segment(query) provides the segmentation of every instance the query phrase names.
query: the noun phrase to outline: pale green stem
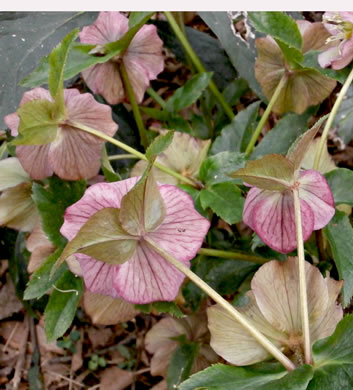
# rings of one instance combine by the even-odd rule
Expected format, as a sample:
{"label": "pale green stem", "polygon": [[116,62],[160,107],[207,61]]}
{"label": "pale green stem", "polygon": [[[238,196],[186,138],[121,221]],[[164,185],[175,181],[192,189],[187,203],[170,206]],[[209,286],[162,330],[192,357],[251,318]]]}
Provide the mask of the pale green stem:
{"label": "pale green stem", "polygon": [[[207,294],[233,317],[238,322],[253,336],[260,345],[280,362],[281,362],[288,371],[294,370],[296,367],[272,342],[259,331],[239,312],[219,294],[187,267],[186,266],[160,247],[148,237],[143,238],[146,243],[166,260],[185,275]],[[235,339],[233,343],[237,343]]]}
{"label": "pale green stem", "polygon": [[[147,161],[146,156],[142,153],[127,145],[122,142],[115,139],[109,136],[102,132],[84,125],[80,123],[70,121],[70,124],[74,127],[84,131],[95,136],[111,143],[119,147],[129,153],[134,155],[139,159]],[[197,185],[193,181],[186,177],[159,163],[155,162],[154,166],[158,168],[162,171],[172,176],[185,183],[195,187]]]}
{"label": "pale green stem", "polygon": [[126,159],[137,159],[138,157],[132,154],[117,154],[119,155],[114,155],[108,156],[108,160],[110,161]]}
{"label": "pale green stem", "polygon": [[135,95],[133,90],[127,73],[125,67],[123,63],[121,63],[120,67],[122,79],[123,81],[124,87],[127,93],[132,109],[133,113],[138,129],[142,145],[146,149],[148,146],[148,140],[146,130],[140,113],[138,105],[136,101]]}
{"label": "pale green stem", "polygon": [[165,108],[166,104],[166,103],[163,99],[155,90],[150,87],[145,91],[163,108]]}
{"label": "pale green stem", "polygon": [[329,131],[338,111],[339,108],[347,92],[347,91],[353,80],[353,67],[343,86],[338,95],[338,96],[330,113],[327,121],[324,128],[315,157],[313,169],[318,170],[319,165],[320,161],[326,142]]}
{"label": "pale green stem", "polygon": [[299,276],[299,290],[300,300],[301,314],[302,332],[304,340],[304,351],[305,363],[312,364],[312,357],[310,335],[309,316],[308,312],[307,289],[305,270],[304,241],[303,243],[302,223],[300,205],[299,192],[297,188],[293,190],[294,201],[295,217],[296,227],[297,249],[298,256]]}
{"label": "pale green stem", "polygon": [[214,257],[245,260],[251,262],[253,262],[259,264],[263,264],[267,262],[268,260],[264,258],[257,256],[248,255],[237,252],[225,251],[216,249],[208,248],[201,248],[198,252],[198,254],[203,255]]}
{"label": "pale green stem", "polygon": [[287,80],[287,76],[285,73],[280,80],[280,81],[275,90],[265,111],[261,118],[261,119],[256,128],[245,151],[246,155],[249,156],[253,150],[253,149],[260,134],[271,112],[273,107],[277,100],[279,96],[281,91]]}
{"label": "pale green stem", "polygon": [[[181,43],[186,53],[187,54],[197,70],[197,71],[201,73],[206,72],[206,70],[204,66],[195,52],[188,41],[186,37],[183,33],[171,12],[165,11],[164,13],[167,19],[175,34]],[[230,120],[233,120],[234,116],[233,110],[228,104],[224,97],[212,79],[209,84],[209,88],[221,105],[226,113]]]}

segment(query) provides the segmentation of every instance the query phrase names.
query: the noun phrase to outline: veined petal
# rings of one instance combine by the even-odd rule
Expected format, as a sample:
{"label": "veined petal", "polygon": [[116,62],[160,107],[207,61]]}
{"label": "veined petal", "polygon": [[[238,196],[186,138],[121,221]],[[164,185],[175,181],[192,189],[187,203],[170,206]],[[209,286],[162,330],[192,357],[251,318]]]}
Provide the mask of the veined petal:
{"label": "veined petal", "polygon": [[30,175],[32,179],[41,180],[51,176],[53,174],[53,170],[49,162],[48,154],[51,144],[46,144],[42,145],[25,145],[16,147],[16,155],[24,168]]}
{"label": "veined petal", "polygon": [[[244,222],[248,224],[260,237],[266,244],[275,250],[282,253],[288,253],[295,249],[297,245],[293,193],[289,191],[282,192],[266,191],[262,193],[253,191],[254,196],[245,204],[246,212],[246,220],[244,217]],[[313,231],[314,223],[314,218],[312,210],[305,201],[300,201],[301,211],[303,235],[304,241],[308,239]]]}
{"label": "veined petal", "polygon": [[[208,320],[208,326],[211,333],[211,340],[210,344],[217,354],[224,358],[226,361],[239,366],[254,364],[263,360],[270,356],[268,352],[227,312],[220,305],[215,305],[207,308]],[[285,339],[285,335],[278,331],[269,324],[258,308],[252,293],[248,292],[249,303],[245,306],[237,308],[247,319],[250,322],[271,340],[276,346],[280,347],[282,343],[278,340]]]}
{"label": "veined petal", "polygon": [[125,91],[122,82],[119,69],[117,64],[111,61],[109,61],[103,64],[98,64],[91,67],[83,71],[82,75],[86,83],[91,90],[95,93],[102,95],[106,100],[110,104],[117,104],[123,101],[125,96]]}
{"label": "veined petal", "polygon": [[84,27],[79,34],[80,41],[83,43],[92,44],[103,44],[115,41],[120,39],[128,30],[128,19],[123,15],[119,12],[100,12],[98,17],[96,21],[91,25]]}
{"label": "veined petal", "polygon": [[195,210],[193,200],[188,194],[174,186],[170,185],[164,185],[159,187],[160,192],[165,204],[166,210],[166,215],[161,225],[153,232],[147,233],[149,237],[164,250],[171,254],[177,259],[183,262],[187,261],[193,258],[201,246],[204,238],[210,226],[210,222]]}
{"label": "veined petal", "polygon": [[[114,278],[114,284],[115,288],[122,298],[129,302],[139,304],[149,303],[155,301],[170,301],[174,300],[178,293],[180,285],[184,279],[185,275],[176,269],[162,257],[151,249],[147,244],[140,243],[137,247],[135,252],[131,259],[119,266],[118,272]],[[187,266],[189,266],[189,261],[181,261]]]}
{"label": "veined petal", "polygon": [[27,172],[23,168],[18,159],[14,157],[10,157],[2,160],[0,160],[0,192],[8,188],[13,187],[21,183],[30,181],[30,178]]}
{"label": "veined petal", "polygon": [[[302,334],[299,292],[298,258],[294,257],[290,257],[286,262],[271,261],[260,267],[252,280],[251,285],[257,304],[261,312],[269,323],[276,329],[286,333],[288,338],[292,335],[295,336]],[[306,261],[305,263],[306,283],[307,287],[308,297],[309,320],[310,324],[323,319],[327,309],[328,301],[328,294],[326,284],[319,270]]]}
{"label": "veined petal", "polygon": [[350,40],[345,41],[344,40],[340,46],[340,55],[337,59],[332,61],[332,68],[336,70],[339,70],[344,68],[345,67],[352,61],[353,57],[353,38],[348,39]]}
{"label": "veined petal", "polygon": [[126,71],[137,101],[137,103],[141,103],[143,99],[146,90],[150,84],[149,79],[149,73],[147,69],[141,61],[134,55],[125,55],[123,58],[124,66],[125,64]]}
{"label": "veined petal", "polygon": [[301,200],[301,206],[304,200],[308,204],[312,211],[314,218],[314,225],[313,229],[316,230],[320,229],[327,225],[334,215],[335,211],[334,199],[330,188],[324,176],[323,176],[318,172],[314,170],[307,170],[299,173],[298,183],[300,183],[299,190],[299,196]]}
{"label": "veined petal", "polygon": [[320,53],[318,57],[318,61],[321,67],[324,68],[329,67],[335,59],[339,57],[340,54],[338,45],[337,45],[327,49],[321,53]]}

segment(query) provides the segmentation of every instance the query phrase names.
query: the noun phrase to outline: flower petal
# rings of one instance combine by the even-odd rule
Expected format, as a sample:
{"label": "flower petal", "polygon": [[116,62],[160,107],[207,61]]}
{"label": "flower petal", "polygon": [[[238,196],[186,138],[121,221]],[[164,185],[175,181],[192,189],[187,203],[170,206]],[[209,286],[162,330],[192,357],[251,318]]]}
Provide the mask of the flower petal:
{"label": "flower petal", "polygon": [[[292,335],[302,335],[299,290],[298,259],[290,256],[286,262],[271,261],[260,267],[252,280],[251,285],[258,307],[266,319],[274,328],[286,333],[288,338]],[[325,315],[328,303],[328,294],[326,284],[319,270],[306,261],[305,264],[306,281],[308,297],[309,323],[314,323]]]}
{"label": "flower petal", "polygon": [[138,104],[141,103],[143,99],[146,90],[150,84],[149,79],[149,73],[146,67],[141,62],[139,58],[133,55],[125,55],[123,58],[124,65],[133,91]]}
{"label": "flower petal", "polygon": [[14,157],[10,157],[2,160],[0,160],[0,192],[8,188],[13,187],[21,183],[30,181],[30,178],[26,171],[25,172],[23,168],[18,159]]}
{"label": "flower petal", "polygon": [[339,47],[338,45],[329,48],[319,54],[318,59],[319,65],[323,68],[329,67],[335,59],[339,57],[340,54]]}
{"label": "flower petal", "polygon": [[123,15],[119,12],[100,12],[98,17],[96,21],[91,25],[85,26],[79,34],[80,41],[83,43],[92,44],[103,44],[115,41],[121,38],[128,30],[128,19]]}
{"label": "flower petal", "polygon": [[[244,222],[254,230],[266,244],[275,250],[282,253],[288,253],[297,247],[293,194],[289,191],[283,193],[265,190],[262,192],[257,189],[253,188],[249,192],[244,207],[244,213],[243,218]],[[313,231],[314,223],[314,216],[312,210],[306,202],[300,201],[302,221],[303,235],[304,241],[308,239]]]}
{"label": "flower petal", "polygon": [[[208,324],[211,334],[211,340],[210,344],[216,353],[232,364],[243,366],[259,362],[270,356],[268,352],[227,312],[220,305],[215,305],[207,308],[208,318]],[[281,345],[279,340],[286,337],[272,327],[266,320],[258,308],[255,300],[251,292],[248,292],[249,303],[245,306],[237,308],[247,319],[250,322],[264,334],[277,346]]]}
{"label": "flower petal", "polygon": [[340,55],[337,59],[332,61],[332,68],[336,70],[338,70],[342,69],[348,65],[352,61],[353,57],[353,38],[348,39],[350,40],[345,41],[344,40],[340,46]]}
{"label": "flower petal", "polygon": [[46,144],[42,145],[25,145],[16,147],[16,155],[24,168],[30,175],[32,179],[41,180],[51,176],[53,174],[53,170],[49,162],[48,154],[51,144]]}
{"label": "flower petal", "polygon": [[316,230],[320,229],[327,225],[334,215],[335,213],[335,207],[333,195],[329,186],[324,176],[323,176],[318,172],[314,170],[309,170],[300,172],[298,182],[300,183],[299,190],[299,196],[301,200],[301,206],[304,200],[309,206],[313,212],[314,220],[314,225],[313,229]]}

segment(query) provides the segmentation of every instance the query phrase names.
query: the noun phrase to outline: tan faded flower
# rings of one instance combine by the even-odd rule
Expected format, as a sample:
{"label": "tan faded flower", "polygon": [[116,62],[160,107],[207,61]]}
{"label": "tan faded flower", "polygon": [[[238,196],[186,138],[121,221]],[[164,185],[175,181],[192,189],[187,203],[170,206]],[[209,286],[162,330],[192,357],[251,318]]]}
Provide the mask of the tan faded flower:
{"label": "tan faded flower", "polygon": [[[202,163],[207,156],[208,150],[212,140],[201,140],[184,133],[175,131],[173,139],[171,143],[167,149],[157,157],[156,161],[177,172],[187,177],[197,179],[200,167]],[[164,184],[170,184],[175,185],[179,184],[179,180],[155,167],[153,167],[153,174],[157,181]],[[132,177],[142,175],[147,166],[147,161],[140,160],[133,168],[130,175]],[[169,130],[160,130],[161,135],[165,135]]]}
{"label": "tan faded flower", "polygon": [[[302,349],[303,343],[299,296],[298,261],[297,257],[290,257],[287,261],[281,262],[273,260],[263,265],[256,273],[251,283],[251,291],[247,292],[248,303],[238,309],[247,319],[290,358],[300,364],[303,356]],[[208,321],[211,334],[211,346],[217,353],[230,363],[241,366],[256,363],[270,357],[269,353],[235,320],[217,304],[208,309]],[[330,277],[324,278],[317,268],[306,262],[305,264],[308,299],[309,321],[311,337],[311,342],[330,336],[343,316],[342,306],[336,303],[337,298],[344,281],[336,281]]]}

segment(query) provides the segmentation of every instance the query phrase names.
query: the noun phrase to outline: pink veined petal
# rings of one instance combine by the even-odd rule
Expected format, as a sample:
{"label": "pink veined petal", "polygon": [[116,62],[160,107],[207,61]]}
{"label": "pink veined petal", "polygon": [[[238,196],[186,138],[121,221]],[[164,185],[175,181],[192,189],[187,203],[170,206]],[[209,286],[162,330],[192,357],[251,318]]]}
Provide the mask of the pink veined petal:
{"label": "pink veined petal", "polygon": [[[247,194],[243,210],[243,222],[249,226],[252,230],[255,230],[253,223],[252,213],[257,203],[268,196],[267,191],[254,187],[252,187]],[[245,182],[244,185],[248,186]]]}
{"label": "pink veined petal", "polygon": [[20,162],[23,167],[30,175],[33,179],[40,180],[44,179],[51,176],[53,174],[53,170],[49,162],[48,155],[50,144],[43,145],[25,145],[16,147],[16,154]]}
{"label": "pink veined petal", "polygon": [[[261,201],[257,202],[251,214],[252,219],[251,223],[255,231],[266,244],[275,250],[282,253],[289,253],[297,247],[294,207],[294,201],[292,193],[288,191],[284,193],[267,191],[267,195]],[[307,240],[310,236],[313,230],[314,222],[314,216],[312,210],[305,201],[301,200],[301,210],[303,234],[303,241]]]}
{"label": "pink veined petal", "polygon": [[149,232],[148,237],[150,238],[162,248],[179,260],[184,262],[193,258],[201,246],[204,238],[210,226],[210,222],[195,210],[193,201],[191,197],[183,191],[172,185],[164,185],[159,187],[161,195],[164,201],[166,209],[166,215],[164,220],[160,226],[153,232]]}
{"label": "pink veined petal", "polygon": [[335,213],[335,208],[334,199],[330,188],[324,176],[323,176],[318,172],[314,170],[305,170],[307,171],[300,172],[298,182],[300,183],[299,190],[299,197],[307,203],[313,212],[314,220],[314,225],[313,229],[316,230],[320,229],[327,225],[334,215]]}
{"label": "pink veined petal", "polygon": [[319,54],[318,59],[318,61],[321,67],[324,68],[328,67],[331,65],[335,58],[339,57],[340,53],[339,54],[339,49],[338,45],[337,45],[326,50]]}
{"label": "pink veined petal", "polygon": [[103,208],[110,207],[120,208],[120,203],[123,196],[135,185],[139,178],[137,177],[113,183],[97,183],[88,188],[81,199],[66,209],[64,216],[64,223],[61,228],[60,231],[67,239],[72,240],[81,228],[92,215]]}
{"label": "pink veined petal", "polygon": [[138,32],[135,36],[131,42],[125,55],[128,59],[130,57],[139,62],[144,66],[147,72],[148,76],[150,80],[155,79],[159,73],[163,71],[164,65],[164,59],[162,53],[163,41],[159,37],[157,33],[157,28],[152,25],[144,25]]}
{"label": "pink veined petal", "polygon": [[109,104],[117,104],[123,101],[125,96],[125,93],[120,74],[119,69],[117,64],[111,61],[109,61],[103,64],[98,64],[93,66],[82,72],[82,75],[86,83],[91,90],[95,93],[97,93],[103,96]]}
{"label": "pink veined petal", "polygon": [[[125,300],[132,303],[141,304],[149,303],[155,301],[173,301],[178,294],[179,288],[185,277],[181,272],[176,269],[163,258],[144,243],[141,243],[137,248],[132,258],[128,261],[121,265],[114,279],[114,285],[117,291],[121,296]],[[186,266],[190,266],[188,261],[182,261]]]}
{"label": "pink veined petal", "polygon": [[86,255],[82,254],[75,254],[75,256],[79,262],[82,272],[86,287],[90,291],[94,293],[111,296],[115,298],[121,297],[120,296],[114,286],[113,282],[117,272],[120,266],[114,266],[94,259]]}
{"label": "pink veined petal", "polygon": [[338,12],[342,19],[348,22],[353,23],[353,12]]}
{"label": "pink veined petal", "polygon": [[133,55],[124,55],[123,60],[129,80],[131,85],[134,92],[137,103],[141,103],[143,99],[145,92],[149,85],[149,73],[147,69],[137,56]]}
{"label": "pink veined petal", "polygon": [[80,41],[83,43],[92,44],[103,44],[115,41],[121,38],[128,30],[128,19],[119,12],[100,12],[98,17],[96,21],[91,25],[84,27],[79,34]]}
{"label": "pink veined petal", "polygon": [[343,41],[340,47],[340,51],[341,51],[340,55],[337,59],[332,62],[332,68],[336,70],[339,70],[345,67],[352,61],[353,57],[353,38],[348,39],[350,40],[344,41]]}
{"label": "pink veined petal", "polygon": [[297,25],[302,36],[303,36],[305,32],[312,24],[311,22],[304,20],[296,20]]}
{"label": "pink veined petal", "polygon": [[20,121],[20,119],[17,113],[13,113],[4,117],[4,121],[8,127],[11,131],[11,135],[15,138],[18,134],[18,128]]}
{"label": "pink veined petal", "polygon": [[[87,93],[82,94],[75,94],[69,97],[66,103],[69,120],[83,124],[87,126],[101,131],[110,136],[114,135],[118,128],[118,126],[112,119],[112,111],[110,106],[98,103],[91,94]],[[86,139],[90,143],[102,143],[103,141],[97,137],[91,135],[80,130],[81,137]],[[80,147],[79,143],[76,147]]]}

